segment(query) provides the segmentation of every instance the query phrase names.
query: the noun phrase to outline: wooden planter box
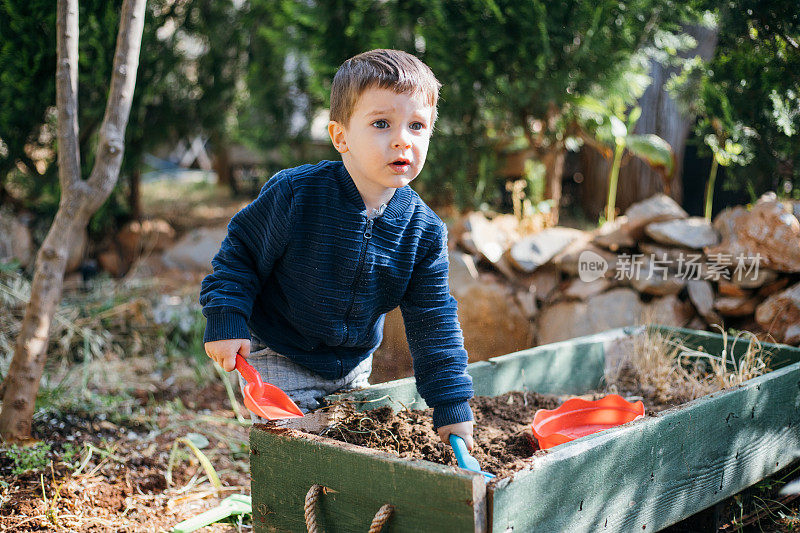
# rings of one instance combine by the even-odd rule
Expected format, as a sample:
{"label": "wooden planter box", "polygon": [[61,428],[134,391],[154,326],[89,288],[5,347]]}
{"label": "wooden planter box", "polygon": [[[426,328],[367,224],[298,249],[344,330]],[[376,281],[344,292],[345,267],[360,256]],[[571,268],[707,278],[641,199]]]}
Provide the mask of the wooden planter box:
{"label": "wooden planter box", "polygon": [[[681,406],[535,454],[528,469],[485,485],[483,477],[454,467],[418,460],[406,460],[386,453],[341,443],[294,429],[251,429],[251,468],[255,531],[305,531],[304,498],[314,483],[331,489],[317,503],[318,524],[324,532],[367,531],[375,512],[386,502],[396,507],[383,532],[489,531],[504,533],[578,531],[656,531],[677,522],[740,491],[795,461],[800,453],[800,349],[779,345],[764,345],[773,353],[772,372],[727,391],[710,394]],[[523,390],[555,394],[581,394],[602,385],[607,356],[622,339],[641,332],[644,328],[622,328],[599,334],[542,346],[469,365],[477,395],[491,396]],[[424,408],[411,378],[381,384],[345,396],[364,401],[364,410],[386,405]],[[721,335],[684,329],[658,328],[678,334],[686,345],[719,354],[723,346]],[[733,351],[736,356],[744,352],[747,344],[740,341]]]}

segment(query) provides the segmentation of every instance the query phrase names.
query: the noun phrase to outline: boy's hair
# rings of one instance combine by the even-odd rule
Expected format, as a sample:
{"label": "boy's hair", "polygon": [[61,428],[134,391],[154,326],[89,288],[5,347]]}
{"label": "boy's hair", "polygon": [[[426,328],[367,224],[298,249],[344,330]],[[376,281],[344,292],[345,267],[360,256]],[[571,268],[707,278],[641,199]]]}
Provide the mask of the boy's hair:
{"label": "boy's hair", "polygon": [[420,95],[426,104],[433,107],[433,123],[436,119],[439,90],[441,85],[429,67],[416,57],[403,51],[387,49],[375,49],[355,56],[345,61],[339,68],[334,77],[331,90],[330,119],[347,126],[358,99],[365,90],[372,88],[386,88],[401,94]]}

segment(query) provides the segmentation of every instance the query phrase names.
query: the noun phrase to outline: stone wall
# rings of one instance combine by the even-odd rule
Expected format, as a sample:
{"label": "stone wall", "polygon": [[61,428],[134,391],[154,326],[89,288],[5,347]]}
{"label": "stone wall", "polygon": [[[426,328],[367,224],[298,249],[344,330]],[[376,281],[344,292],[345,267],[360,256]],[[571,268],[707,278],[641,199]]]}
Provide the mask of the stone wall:
{"label": "stone wall", "polygon": [[[512,215],[489,217],[472,212],[451,228],[450,277],[451,292],[459,302],[459,316],[471,362],[535,346],[632,324],[654,323],[698,329],[729,328],[748,330],[765,340],[800,345],[800,202],[781,202],[770,192],[751,206],[738,206],[724,210],[711,222],[689,215],[669,197],[660,194],[631,206],[623,216],[593,232],[561,227],[541,228],[536,224],[519,224]],[[387,317],[384,343],[377,354],[374,382],[411,375],[410,358],[398,310]]]}

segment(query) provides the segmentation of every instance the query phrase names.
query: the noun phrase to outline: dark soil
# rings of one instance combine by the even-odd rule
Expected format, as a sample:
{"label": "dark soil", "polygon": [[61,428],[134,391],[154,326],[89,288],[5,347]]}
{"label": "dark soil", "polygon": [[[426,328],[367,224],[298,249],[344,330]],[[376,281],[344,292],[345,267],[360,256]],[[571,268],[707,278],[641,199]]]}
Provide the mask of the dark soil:
{"label": "dark soil", "polygon": [[[528,458],[541,449],[532,432],[533,417],[538,409],[555,409],[570,397],[515,391],[495,397],[480,396],[469,400],[475,419],[474,439],[475,446],[471,453],[481,464],[482,469],[502,478],[521,470],[529,464]],[[389,452],[408,459],[422,459],[441,464],[457,465],[451,447],[442,443],[432,425],[432,409],[418,410],[404,410],[393,414],[391,407],[385,407],[358,413],[352,406],[345,405],[343,417],[332,427],[325,429],[321,434],[340,441]],[[641,391],[630,393],[623,392],[619,394],[630,401],[643,400],[647,417],[677,405],[638,396]],[[579,397],[594,401],[604,396],[607,392],[594,392]]]}
{"label": "dark soil", "polygon": [[[225,497],[236,492],[249,494],[248,450],[246,444],[248,428],[237,425],[221,383],[215,382],[201,388],[164,387],[148,394],[130,393],[139,405],[134,416],[111,422],[110,417],[80,410],[52,412],[34,419],[33,435],[50,446],[47,467],[14,475],[12,459],[0,449],[0,531],[61,531],[117,532],[122,531],[166,531],[176,524],[216,505]],[[216,469],[224,488],[217,492],[203,479],[204,472],[195,457],[183,445],[181,457],[172,470],[172,485],[167,480],[168,460],[174,441],[190,432],[201,433],[209,439],[209,445],[203,450]],[[80,472],[76,464],[87,456],[84,446],[88,443],[114,455],[106,457],[95,451]],[[64,453],[69,445],[82,451],[68,464],[63,461]],[[216,524],[203,531],[237,531],[231,524]],[[169,409],[154,398],[172,399]],[[242,449],[235,448],[236,441],[244,445]]]}
{"label": "dark soil", "polygon": [[[469,401],[475,417],[474,448],[471,453],[479,462],[484,470],[501,477],[506,477],[524,468],[533,454],[540,449],[533,434],[531,425],[537,409],[555,409],[570,397],[516,391],[493,397],[479,396]],[[422,459],[442,464],[457,465],[451,446],[443,444],[432,426],[432,408],[421,411],[404,410],[395,414],[387,407],[358,413],[352,406],[345,406],[345,417],[332,428],[326,428],[323,434],[337,440],[393,453],[405,458]],[[621,384],[626,390],[614,391],[630,401],[643,400],[647,416],[679,405],[658,395],[655,390],[643,390],[635,385],[635,380],[623,373]],[[580,396],[590,400],[598,399],[612,391],[599,391]]]}
{"label": "dark soil", "polygon": [[[511,392],[495,397],[475,397],[470,402],[475,418],[475,447],[471,453],[479,462],[484,470],[501,477],[505,477],[523,468],[528,458],[539,449],[531,430],[534,415],[537,409],[554,409],[563,402],[565,398],[528,392]],[[433,429],[431,408],[421,411],[405,410],[393,414],[390,406],[363,412],[348,409],[342,420],[322,434],[337,440],[389,452],[405,458],[422,459],[437,463],[453,465],[457,464],[450,446],[443,443]]]}
{"label": "dark soil", "polygon": [[[531,456],[541,451],[532,432],[531,426],[536,409],[555,409],[568,398],[527,392],[510,392],[496,397],[475,397],[470,402],[475,418],[475,446],[471,453],[479,462],[482,469],[494,474],[499,478],[507,477],[529,465]],[[351,406],[345,405],[343,414],[338,423],[320,433],[336,440],[388,452],[409,459],[422,459],[441,464],[457,466],[451,447],[442,443],[432,425],[432,408],[420,411],[406,410],[393,413],[389,406],[359,413]],[[753,531],[797,531],[800,526],[800,496],[780,496],[778,492],[782,486],[800,475],[800,462],[733,497],[667,528],[670,533],[684,533],[702,531]],[[644,402],[649,417],[675,405],[662,403],[646,398]],[[597,399],[606,393],[581,396],[587,399]],[[622,396],[631,399],[630,394]]]}

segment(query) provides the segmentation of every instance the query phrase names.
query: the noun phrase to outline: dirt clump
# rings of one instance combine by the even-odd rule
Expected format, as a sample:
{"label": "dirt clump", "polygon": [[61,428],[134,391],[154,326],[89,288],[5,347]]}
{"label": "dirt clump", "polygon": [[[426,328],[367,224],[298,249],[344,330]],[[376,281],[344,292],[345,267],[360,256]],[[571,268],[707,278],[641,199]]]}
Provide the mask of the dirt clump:
{"label": "dirt clump", "polygon": [[[531,425],[535,412],[539,409],[554,409],[564,401],[563,397],[527,392],[511,392],[495,397],[477,397],[470,400],[476,423],[474,436],[475,446],[471,453],[480,463],[483,469],[500,477],[505,477],[525,467],[527,459],[539,449],[532,434]],[[457,462],[450,446],[442,443],[432,425],[432,409],[418,410],[405,410],[394,413],[389,406],[358,413],[352,406],[345,406],[340,421],[319,433],[333,439],[388,452],[409,459],[422,459],[441,464],[456,466]]]}

